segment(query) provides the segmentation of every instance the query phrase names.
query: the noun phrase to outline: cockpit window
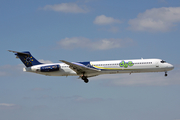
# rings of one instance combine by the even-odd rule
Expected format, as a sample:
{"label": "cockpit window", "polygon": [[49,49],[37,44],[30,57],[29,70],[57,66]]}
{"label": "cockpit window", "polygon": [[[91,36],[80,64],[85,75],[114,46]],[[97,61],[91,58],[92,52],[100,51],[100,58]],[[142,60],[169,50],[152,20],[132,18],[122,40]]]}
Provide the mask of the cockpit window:
{"label": "cockpit window", "polygon": [[161,63],[166,63],[166,61],[162,60]]}

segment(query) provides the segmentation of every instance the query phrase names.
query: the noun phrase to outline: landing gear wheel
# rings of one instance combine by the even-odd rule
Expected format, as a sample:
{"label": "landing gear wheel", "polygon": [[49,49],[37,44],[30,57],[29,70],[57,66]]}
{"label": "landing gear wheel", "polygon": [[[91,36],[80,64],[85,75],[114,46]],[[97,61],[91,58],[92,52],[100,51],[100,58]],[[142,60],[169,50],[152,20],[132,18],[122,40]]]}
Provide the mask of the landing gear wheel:
{"label": "landing gear wheel", "polygon": [[87,79],[85,79],[84,82],[87,83],[90,81]]}
{"label": "landing gear wheel", "polygon": [[86,76],[82,76],[81,79],[84,80],[85,83],[88,83],[89,81]]}

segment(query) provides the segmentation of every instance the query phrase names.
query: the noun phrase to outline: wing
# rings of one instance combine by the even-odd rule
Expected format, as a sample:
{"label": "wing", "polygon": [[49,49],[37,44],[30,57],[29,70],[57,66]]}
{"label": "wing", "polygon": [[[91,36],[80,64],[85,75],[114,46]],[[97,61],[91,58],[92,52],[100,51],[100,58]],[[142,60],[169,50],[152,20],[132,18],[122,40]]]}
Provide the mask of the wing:
{"label": "wing", "polygon": [[100,71],[100,70],[95,69],[91,68],[79,63],[73,63],[62,60],[59,60],[62,62],[70,66],[68,67],[77,73],[77,75],[88,74],[96,73]]}

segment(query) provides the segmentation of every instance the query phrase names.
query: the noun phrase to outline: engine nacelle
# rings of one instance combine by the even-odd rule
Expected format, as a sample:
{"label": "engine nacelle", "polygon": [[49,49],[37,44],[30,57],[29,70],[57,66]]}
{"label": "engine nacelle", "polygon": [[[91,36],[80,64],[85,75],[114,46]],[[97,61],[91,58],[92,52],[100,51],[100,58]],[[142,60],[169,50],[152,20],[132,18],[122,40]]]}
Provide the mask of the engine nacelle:
{"label": "engine nacelle", "polygon": [[40,71],[43,72],[48,72],[59,71],[60,67],[60,65],[50,65],[48,66],[44,66],[40,68]]}

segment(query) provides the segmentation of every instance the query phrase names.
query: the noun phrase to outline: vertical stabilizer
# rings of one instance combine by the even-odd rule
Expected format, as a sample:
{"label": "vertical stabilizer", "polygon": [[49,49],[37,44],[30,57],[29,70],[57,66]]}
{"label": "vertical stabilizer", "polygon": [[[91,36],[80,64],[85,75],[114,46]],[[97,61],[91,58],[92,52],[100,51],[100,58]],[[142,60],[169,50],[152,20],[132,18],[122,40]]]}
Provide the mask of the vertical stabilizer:
{"label": "vertical stabilizer", "polygon": [[16,53],[14,54],[18,57],[16,58],[20,58],[20,59],[24,64],[26,67],[30,67],[34,65],[36,65],[43,64],[41,63],[33,57],[30,53],[31,52],[25,51],[27,52],[21,52],[13,51],[9,50],[9,52],[11,52]]}

